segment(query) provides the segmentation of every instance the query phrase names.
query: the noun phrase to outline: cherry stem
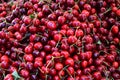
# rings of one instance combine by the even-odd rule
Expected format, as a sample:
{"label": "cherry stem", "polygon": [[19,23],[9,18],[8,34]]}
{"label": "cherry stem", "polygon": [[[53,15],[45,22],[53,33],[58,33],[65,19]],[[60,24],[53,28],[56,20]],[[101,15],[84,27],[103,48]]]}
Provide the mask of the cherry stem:
{"label": "cherry stem", "polygon": [[102,62],[107,66],[111,67],[109,64],[104,61]]}
{"label": "cherry stem", "polygon": [[61,41],[58,41],[55,47],[57,48],[60,42]]}
{"label": "cherry stem", "polygon": [[41,70],[39,66],[38,68],[40,71],[40,72],[44,73],[42,69]]}
{"label": "cherry stem", "polygon": [[39,37],[44,37],[44,36],[37,34],[35,35]]}
{"label": "cherry stem", "polygon": [[46,73],[45,78],[45,80],[47,80],[48,76]]}
{"label": "cherry stem", "polygon": [[73,78],[73,77],[68,70],[69,69],[65,69],[69,75],[69,76]]}
{"label": "cherry stem", "polygon": [[26,54],[21,50],[18,50],[17,48],[13,49],[17,52],[22,53]]}
{"label": "cherry stem", "polygon": [[103,13],[104,14],[105,14],[110,11],[111,11],[111,8],[108,8],[110,9],[106,9],[108,10]]}
{"label": "cherry stem", "polygon": [[46,67],[46,69],[47,69],[51,62],[52,63],[54,59],[53,55],[51,59],[49,62]]}

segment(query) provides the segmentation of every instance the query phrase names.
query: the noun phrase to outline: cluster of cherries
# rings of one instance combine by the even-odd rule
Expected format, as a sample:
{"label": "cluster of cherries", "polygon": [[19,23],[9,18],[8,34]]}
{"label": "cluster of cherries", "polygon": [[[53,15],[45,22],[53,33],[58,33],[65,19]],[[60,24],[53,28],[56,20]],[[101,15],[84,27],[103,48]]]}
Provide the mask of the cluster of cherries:
{"label": "cluster of cherries", "polygon": [[4,2],[6,1],[2,0],[2,2],[0,5],[0,80],[120,80],[120,0],[19,0]]}

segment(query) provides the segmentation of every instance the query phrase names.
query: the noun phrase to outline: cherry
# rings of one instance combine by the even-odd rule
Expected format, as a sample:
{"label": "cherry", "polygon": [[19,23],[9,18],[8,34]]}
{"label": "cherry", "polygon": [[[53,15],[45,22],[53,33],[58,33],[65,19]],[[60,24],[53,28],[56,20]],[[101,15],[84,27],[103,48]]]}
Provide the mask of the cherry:
{"label": "cherry", "polygon": [[64,58],[68,58],[69,56],[69,52],[67,51],[61,51],[61,53],[60,53]]}
{"label": "cherry", "polygon": [[106,60],[110,62],[113,62],[115,59],[114,55],[110,54],[109,53],[106,57]]}
{"label": "cherry", "polygon": [[9,67],[9,63],[6,61],[2,61],[0,66],[5,69],[7,69]]}
{"label": "cherry", "polygon": [[48,5],[43,5],[42,9],[43,13],[46,13],[44,14],[50,13],[50,9]]}
{"label": "cherry", "polygon": [[60,80],[59,76],[55,75],[53,79],[54,80]]}
{"label": "cherry", "polygon": [[60,63],[56,63],[55,66],[56,71],[57,70],[61,70],[63,67],[64,66]]}
{"label": "cherry", "polygon": [[82,75],[82,77],[81,75],[79,80],[89,80],[89,79],[86,75]]}
{"label": "cherry", "polygon": [[45,51],[50,51],[51,50],[51,46],[49,45],[45,45],[44,48]]}
{"label": "cherry", "polygon": [[96,80],[100,80],[102,75],[101,74],[100,72],[94,72],[93,76]]}
{"label": "cherry", "polygon": [[47,28],[51,30],[55,30],[57,27],[55,22],[53,21],[48,21],[47,24]]}
{"label": "cherry", "polygon": [[66,66],[67,65],[74,66],[74,60],[72,58],[68,57],[65,61]]}
{"label": "cherry", "polygon": [[28,70],[24,69],[23,69],[20,71],[20,75],[25,78],[28,78],[30,74],[29,74]]}
{"label": "cherry", "polygon": [[116,61],[112,63],[112,65],[114,68],[118,68],[119,65],[118,62],[117,63]]}
{"label": "cherry", "polygon": [[56,41],[60,41],[62,39],[62,35],[60,34],[55,34],[54,37],[55,42]]}
{"label": "cherry", "polygon": [[25,54],[24,57],[25,60],[29,62],[32,62],[33,60],[33,55],[31,54]]}
{"label": "cherry", "polygon": [[34,44],[34,48],[38,50],[40,50],[44,47],[43,46],[41,42],[38,42]]}
{"label": "cherry", "polygon": [[26,25],[30,24],[31,20],[31,17],[30,19],[27,15],[23,20],[25,24],[28,24]]}
{"label": "cherry", "polygon": [[120,9],[116,10],[117,17],[118,16],[120,16]]}
{"label": "cherry", "polygon": [[7,55],[3,55],[0,60],[1,62],[4,61],[9,62],[9,59]]}
{"label": "cherry", "polygon": [[50,74],[54,76],[55,76],[57,72],[56,73],[56,69],[50,69]]}
{"label": "cherry", "polygon": [[77,40],[78,39],[74,36],[69,36],[68,39],[68,43],[70,44],[74,44]]}
{"label": "cherry", "polygon": [[119,30],[118,26],[113,25],[111,31],[115,34],[116,34],[120,31]]}
{"label": "cherry", "polygon": [[80,27],[81,24],[80,21],[76,20],[72,22],[73,27]]}
{"label": "cherry", "polygon": [[24,51],[26,51],[24,52],[28,54],[32,53],[33,47],[32,49],[32,45],[27,45],[29,46],[26,46]]}
{"label": "cherry", "polygon": [[34,19],[33,20],[33,25],[35,26],[39,26],[40,24],[40,20],[36,18]]}
{"label": "cherry", "polygon": [[80,37],[84,35],[84,34],[83,30],[79,29],[75,31],[75,33],[76,37]]}
{"label": "cherry", "polygon": [[74,75],[75,71],[74,73],[74,68],[70,66],[70,67],[67,68],[68,72],[72,75]]}
{"label": "cherry", "polygon": [[43,66],[43,64],[41,58],[35,58],[34,66],[35,68]]}
{"label": "cherry", "polygon": [[86,68],[88,64],[88,62],[84,60],[84,61],[81,62],[81,66],[84,68]]}
{"label": "cherry", "polygon": [[120,77],[120,75],[117,73],[113,73],[112,75],[115,79],[119,79]]}
{"label": "cherry", "polygon": [[58,19],[58,23],[62,25],[63,24],[65,23],[66,19],[64,16],[59,16]]}

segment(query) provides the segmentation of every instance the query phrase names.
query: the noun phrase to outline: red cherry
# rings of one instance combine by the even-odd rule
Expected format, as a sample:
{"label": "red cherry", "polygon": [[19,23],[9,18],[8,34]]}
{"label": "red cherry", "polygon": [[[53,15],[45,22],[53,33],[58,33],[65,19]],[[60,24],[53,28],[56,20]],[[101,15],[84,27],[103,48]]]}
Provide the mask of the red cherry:
{"label": "red cherry", "polygon": [[114,55],[110,54],[109,53],[106,57],[106,60],[110,62],[113,62],[115,59]]}
{"label": "red cherry", "polygon": [[33,50],[32,46],[30,45],[29,45],[25,47],[25,50],[24,50],[26,54],[31,54]]}
{"label": "red cherry", "polygon": [[92,52],[91,51],[87,51],[86,54],[86,58],[89,60],[92,56]]}
{"label": "red cherry", "polygon": [[58,19],[58,23],[62,25],[63,24],[65,23],[66,19],[64,16],[59,16]]}
{"label": "red cherry", "polygon": [[43,12],[42,11],[38,12],[37,18],[38,17],[40,19],[44,16]]}
{"label": "red cherry", "polygon": [[74,80],[74,78],[72,77],[68,77],[67,80]]}
{"label": "red cherry", "polygon": [[80,76],[81,74],[82,76],[82,72],[79,68],[76,73],[76,74]]}
{"label": "red cherry", "polygon": [[47,28],[51,30],[55,30],[57,27],[56,23],[53,21],[48,21],[47,24]]}
{"label": "red cherry", "polygon": [[82,75],[82,77],[81,75],[79,80],[89,80],[89,79],[86,75]]}
{"label": "red cherry", "polygon": [[55,76],[57,72],[56,69],[50,69],[50,74],[54,76]]}
{"label": "red cherry", "polygon": [[74,36],[69,36],[68,39],[68,43],[73,44],[77,41],[77,38]]}
{"label": "red cherry", "polygon": [[73,27],[80,27],[81,24],[80,21],[76,21],[78,20],[72,22]]}
{"label": "red cherry", "polygon": [[55,34],[54,36],[54,40],[58,42],[59,41],[62,39],[62,35],[60,34]]}
{"label": "red cherry", "polygon": [[35,26],[39,26],[40,24],[40,20],[36,18],[34,18],[33,21],[33,25]]}
{"label": "red cherry", "polygon": [[7,69],[9,67],[9,63],[6,61],[2,61],[0,66],[5,69]]}
{"label": "red cherry", "polygon": [[56,76],[54,76],[53,80],[60,80],[60,78],[57,74]]}
{"label": "red cherry", "polygon": [[74,30],[72,29],[68,29],[66,33],[68,37],[69,36],[73,36],[74,34]]}
{"label": "red cherry", "polygon": [[30,74],[28,71],[29,70],[23,69],[20,71],[20,75],[25,78],[28,78]]}
{"label": "red cherry", "polygon": [[74,68],[70,66],[70,67],[67,68],[69,73],[72,75],[74,75],[75,71],[74,73]]}
{"label": "red cherry", "polygon": [[120,31],[119,30],[118,26],[113,25],[111,31],[115,34],[116,34]]}
{"label": "red cherry", "polygon": [[74,66],[74,60],[73,59],[69,57],[69,59],[68,57],[65,61],[65,64],[70,66]]}
{"label": "red cherry", "polygon": [[91,14],[86,10],[83,10],[81,13],[86,15],[87,17]]}
{"label": "red cherry", "polygon": [[60,57],[60,53],[56,51],[55,51],[51,54],[55,57]]}
{"label": "red cherry", "polygon": [[23,20],[24,22],[24,23],[28,25],[29,24],[31,23],[31,17],[30,19],[27,15],[26,18],[25,16]]}
{"label": "red cherry", "polygon": [[120,16],[120,10],[119,8],[116,12],[117,16]]}
{"label": "red cherry", "polygon": [[84,61],[81,62],[81,66],[84,68],[86,68],[88,64],[88,62],[84,60]]}
{"label": "red cherry", "polygon": [[27,27],[25,25],[21,25],[20,29],[19,30],[21,33],[25,33],[27,31]]}
{"label": "red cherry", "polygon": [[117,69],[119,66],[118,61],[117,63],[116,61],[112,63],[112,66]]}
{"label": "red cherry", "polygon": [[3,55],[0,60],[1,62],[4,61],[9,62],[9,59],[7,55]]}
{"label": "red cherry", "polygon": [[35,33],[37,30],[38,29],[34,26],[31,26],[30,25],[29,30],[31,33]]}
{"label": "red cherry", "polygon": [[61,70],[63,68],[63,64],[61,63],[56,63],[55,66],[56,71],[57,70]]}
{"label": "red cherry", "polygon": [[93,77],[97,80],[101,80],[102,76],[100,72],[94,72]]}
{"label": "red cherry", "polygon": [[32,62],[33,60],[33,55],[31,54],[25,54],[24,57],[25,61]]}
{"label": "red cherry", "polygon": [[42,60],[39,60],[35,59],[34,66],[36,68],[43,66]]}
{"label": "red cherry", "polygon": [[63,57],[68,58],[70,54],[69,53],[68,51],[61,51],[61,53],[60,53]]}
{"label": "red cherry", "polygon": [[38,50],[40,50],[44,47],[43,46],[41,42],[38,42],[34,44],[34,48]]}
{"label": "red cherry", "polygon": [[75,33],[76,37],[82,37],[84,34],[83,30],[79,29],[75,31]]}

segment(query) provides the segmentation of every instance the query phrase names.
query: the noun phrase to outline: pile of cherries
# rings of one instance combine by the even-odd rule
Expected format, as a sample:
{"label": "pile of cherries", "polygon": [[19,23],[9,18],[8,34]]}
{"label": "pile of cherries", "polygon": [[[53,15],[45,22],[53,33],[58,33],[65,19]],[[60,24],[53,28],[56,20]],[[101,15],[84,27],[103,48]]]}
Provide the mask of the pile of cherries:
{"label": "pile of cherries", "polygon": [[120,0],[14,0],[10,0],[8,1],[2,0],[2,3],[0,5],[0,80],[120,80]]}

